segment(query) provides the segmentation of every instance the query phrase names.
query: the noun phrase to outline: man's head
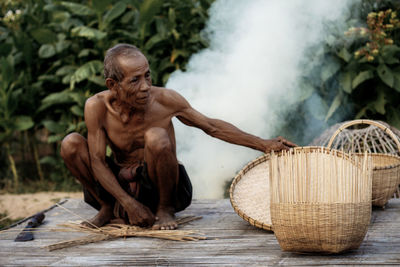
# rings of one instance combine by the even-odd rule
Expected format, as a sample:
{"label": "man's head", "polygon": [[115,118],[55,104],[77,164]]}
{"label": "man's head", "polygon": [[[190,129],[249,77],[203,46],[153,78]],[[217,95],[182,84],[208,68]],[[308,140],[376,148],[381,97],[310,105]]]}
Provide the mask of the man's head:
{"label": "man's head", "polygon": [[146,105],[150,95],[151,81],[149,66],[146,58],[139,49],[132,45],[126,44],[118,44],[107,51],[104,62],[104,75],[106,79],[106,85],[115,95],[120,101],[138,109],[143,109]]}
{"label": "man's head", "polygon": [[141,51],[135,46],[128,44],[118,44],[113,47],[107,50],[104,60],[104,75],[105,79],[110,78],[116,81],[121,81],[123,78],[123,73],[121,69],[118,61],[120,57],[135,57],[139,55],[143,55]]}

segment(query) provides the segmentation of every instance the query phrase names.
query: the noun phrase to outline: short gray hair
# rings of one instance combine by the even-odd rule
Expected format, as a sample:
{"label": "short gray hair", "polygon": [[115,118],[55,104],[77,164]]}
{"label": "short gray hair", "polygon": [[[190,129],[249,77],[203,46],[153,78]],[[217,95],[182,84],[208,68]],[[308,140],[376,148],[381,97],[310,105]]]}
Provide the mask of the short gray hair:
{"label": "short gray hair", "polygon": [[120,81],[124,78],[118,62],[118,57],[123,56],[136,56],[138,52],[139,53],[143,54],[142,53],[136,46],[128,44],[118,44],[113,47],[107,50],[104,60],[104,77],[105,79],[110,78],[114,79],[116,81]]}

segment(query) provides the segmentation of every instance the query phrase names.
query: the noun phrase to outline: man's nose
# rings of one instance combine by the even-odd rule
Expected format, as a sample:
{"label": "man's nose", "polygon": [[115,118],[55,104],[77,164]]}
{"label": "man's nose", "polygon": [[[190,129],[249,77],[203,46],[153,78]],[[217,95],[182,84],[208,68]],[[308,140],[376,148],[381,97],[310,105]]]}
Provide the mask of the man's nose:
{"label": "man's nose", "polygon": [[146,81],[142,81],[142,83],[140,85],[140,91],[147,91],[149,90],[151,85]]}

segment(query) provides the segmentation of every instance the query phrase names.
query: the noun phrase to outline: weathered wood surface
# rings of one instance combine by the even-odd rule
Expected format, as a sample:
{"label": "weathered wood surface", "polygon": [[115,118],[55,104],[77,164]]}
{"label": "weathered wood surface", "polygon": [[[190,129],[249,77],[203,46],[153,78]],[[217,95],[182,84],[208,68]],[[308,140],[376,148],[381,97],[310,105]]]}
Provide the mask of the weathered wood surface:
{"label": "weathered wood surface", "polygon": [[[304,266],[329,265],[400,265],[400,199],[392,199],[384,210],[374,210],[370,227],[366,237],[359,249],[342,255],[304,255],[286,252],[282,252],[277,241],[272,233],[253,227],[236,215],[230,205],[229,200],[197,200],[186,210],[182,212],[177,216],[190,215],[202,216],[202,220],[194,221],[182,227],[182,229],[195,229],[205,234],[209,239],[205,240],[188,242],[170,241],[148,238],[131,238],[106,241],[63,249],[50,252],[43,248],[47,245],[77,237],[85,234],[51,232],[42,230],[52,228],[63,222],[80,219],[58,207],[46,212],[45,222],[40,228],[40,232],[35,233],[35,240],[28,242],[12,242],[16,235],[15,229],[23,227],[26,223],[11,229],[7,232],[0,234],[0,266],[180,266],[184,265],[207,266],[242,265],[257,266],[293,265]],[[94,215],[95,211],[80,200],[68,200],[63,206],[85,218],[89,218]]]}

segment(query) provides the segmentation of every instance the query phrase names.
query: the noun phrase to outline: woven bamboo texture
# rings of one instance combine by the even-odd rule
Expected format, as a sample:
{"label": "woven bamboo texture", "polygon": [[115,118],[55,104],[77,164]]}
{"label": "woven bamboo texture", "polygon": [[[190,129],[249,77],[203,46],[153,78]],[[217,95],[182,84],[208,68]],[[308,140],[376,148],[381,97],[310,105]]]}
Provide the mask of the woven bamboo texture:
{"label": "woven bamboo texture", "polygon": [[[400,156],[400,152],[394,139],[375,125],[367,125],[367,127],[359,129],[343,129],[333,142],[331,148],[348,152],[363,152],[365,151],[373,153],[377,153],[394,154]],[[338,128],[351,121],[346,121],[333,125],[316,138],[310,143],[310,146],[327,146],[332,136],[337,130]],[[376,121],[392,131],[395,135],[396,139],[400,141],[400,131],[397,129],[382,121]]]}
{"label": "woven bamboo texture", "polygon": [[276,237],[282,250],[287,251],[307,253],[313,252],[324,253],[337,253],[358,248],[362,242],[367,231],[371,215],[372,160],[369,156],[362,157],[320,147],[306,147],[304,148],[296,148],[288,152],[282,152],[276,155],[272,153],[270,161],[270,186],[275,189],[271,192],[271,219]]}
{"label": "woven bamboo texture", "polygon": [[[342,137],[341,142],[336,142],[335,147],[342,146],[340,147],[346,151],[359,152],[365,152],[363,151],[371,152],[372,159],[374,167],[373,171],[372,194],[372,205],[375,206],[384,207],[390,198],[392,198],[398,188],[400,181],[400,157],[392,154],[378,153],[372,152],[370,151],[375,151],[378,146],[376,142],[372,142],[368,137],[367,132],[364,132],[367,136],[362,137],[359,132],[356,134],[364,139],[364,143],[358,142],[354,143],[349,138],[347,144]],[[365,120],[353,120],[355,121],[350,121],[343,124],[337,129],[328,142],[328,148],[332,147],[336,138],[348,127],[359,124],[368,124],[376,127],[375,131],[379,131],[382,136],[389,136],[396,145],[397,151],[400,151],[400,143],[396,135],[385,125],[377,121]],[[381,150],[385,147],[381,142]],[[388,146],[386,150],[390,150]],[[385,132],[388,135],[384,135]]]}
{"label": "woven bamboo texture", "polygon": [[270,201],[269,172],[269,165],[268,161],[269,155],[263,155],[246,165],[235,177],[230,188],[230,202],[235,212],[242,218],[254,226],[262,229],[272,231],[272,224],[270,214]]}

